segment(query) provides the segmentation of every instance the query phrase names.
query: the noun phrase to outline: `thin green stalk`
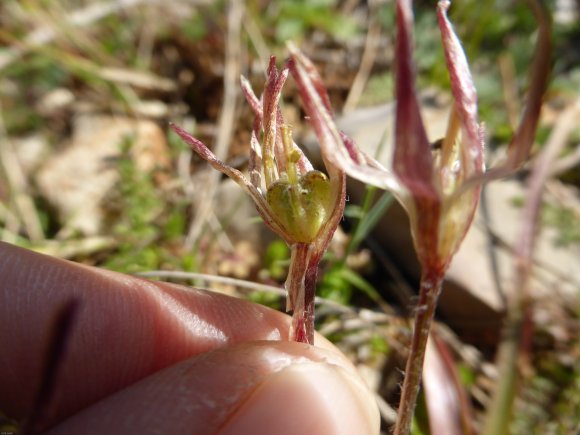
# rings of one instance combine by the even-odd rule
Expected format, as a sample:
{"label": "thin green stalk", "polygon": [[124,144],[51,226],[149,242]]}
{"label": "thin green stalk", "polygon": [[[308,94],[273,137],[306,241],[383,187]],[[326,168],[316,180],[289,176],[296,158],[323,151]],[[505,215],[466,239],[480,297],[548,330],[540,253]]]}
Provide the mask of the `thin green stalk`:
{"label": "thin green stalk", "polygon": [[514,301],[509,306],[502,339],[498,351],[498,364],[499,368],[498,378],[499,380],[496,392],[488,410],[488,414],[482,435],[500,435],[507,434],[511,417],[518,379],[517,365],[521,347],[523,330],[523,304],[519,301]]}
{"label": "thin green stalk", "polygon": [[444,275],[440,273],[434,273],[427,271],[421,276],[421,285],[414,323],[414,328],[410,351],[406,366],[402,393],[398,411],[398,415],[394,435],[406,435],[410,433],[411,426],[421,381],[422,370],[427,342],[438,299],[441,291]]}
{"label": "thin green stalk", "polygon": [[367,189],[360,212],[360,216],[352,233],[352,237],[348,245],[345,257],[356,251],[362,242],[375,227],[378,223],[381,217],[383,216],[394,200],[394,196],[388,192],[384,192],[380,198],[373,204],[376,188],[370,185]]}
{"label": "thin green stalk", "polygon": [[348,244],[346,252],[345,258],[352,253],[358,249],[359,243],[364,239],[365,235],[362,234],[362,230],[363,222],[372,206],[373,199],[374,199],[377,188],[373,186],[367,186],[365,190],[365,194],[357,217],[357,220],[352,232],[352,236]]}

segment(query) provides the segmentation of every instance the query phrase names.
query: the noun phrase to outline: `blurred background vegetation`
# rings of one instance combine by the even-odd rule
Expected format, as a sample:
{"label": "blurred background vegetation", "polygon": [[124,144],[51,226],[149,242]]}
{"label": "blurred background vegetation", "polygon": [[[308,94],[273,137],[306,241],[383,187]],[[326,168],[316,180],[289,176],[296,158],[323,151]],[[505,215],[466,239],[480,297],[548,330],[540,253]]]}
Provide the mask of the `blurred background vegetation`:
{"label": "blurred background vegetation", "polygon": [[[208,144],[215,143],[218,129],[231,129],[222,157],[235,167],[245,168],[253,118],[241,95],[227,97],[228,86],[238,89],[237,73],[245,74],[260,93],[268,58],[273,53],[283,62],[286,40],[294,40],[317,64],[338,114],[356,113],[392,101],[394,6],[390,0],[246,0],[233,7],[226,1],[196,0],[2,0],[0,8],[0,239],[48,254],[127,273],[170,271],[214,275],[247,281],[214,281],[198,274],[168,278],[213,288],[283,309],[284,299],[271,287],[259,289],[252,282],[279,288],[285,279],[289,250],[267,233],[242,198],[242,193],[209,174],[206,167],[166,128],[169,121],[185,126]],[[344,224],[333,242],[320,275],[318,328],[350,355],[377,392],[385,425],[392,420],[392,407],[397,401],[402,354],[408,335],[405,300],[414,293],[414,279],[397,274],[397,261],[379,256],[367,238],[383,218],[393,199],[369,188],[360,202],[349,202]],[[491,157],[510,139],[524,102],[536,25],[527,1],[457,0],[449,12],[471,62]],[[513,427],[513,433],[579,433],[580,304],[550,312],[547,323],[537,324]],[[580,1],[546,1],[553,14],[554,72],[537,141],[539,151],[562,112],[580,98]],[[576,256],[580,239],[578,144],[580,128],[570,135],[556,180],[566,188],[567,201],[545,205],[544,224],[558,230],[557,244]],[[451,350],[469,395],[476,428],[480,421],[493,383],[493,351],[498,335],[483,343],[461,341],[461,331],[447,331],[445,343]],[[449,85],[438,34],[434,1],[416,1],[416,54],[419,88],[435,99],[446,101]],[[295,87],[288,83],[283,106],[298,138],[308,137]],[[428,433],[424,416],[415,433]],[[222,115],[229,110],[233,116],[229,121]],[[392,277],[386,286],[383,274]]]}

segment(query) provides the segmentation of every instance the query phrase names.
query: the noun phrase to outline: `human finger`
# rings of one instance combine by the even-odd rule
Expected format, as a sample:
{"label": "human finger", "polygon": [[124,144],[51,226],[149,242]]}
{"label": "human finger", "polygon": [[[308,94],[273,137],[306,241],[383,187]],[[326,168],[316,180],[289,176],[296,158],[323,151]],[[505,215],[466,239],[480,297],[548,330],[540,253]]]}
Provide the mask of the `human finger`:
{"label": "human finger", "polygon": [[292,435],[296,434],[323,435],[377,434],[379,430],[379,415],[372,395],[343,356],[332,351],[292,342],[262,342],[245,343],[231,347],[218,349],[181,362],[157,373],[80,412],[53,429],[50,434],[91,434],[95,433],[120,434],[132,433],[147,434],[165,433],[210,435],[219,433],[223,435],[264,434]]}
{"label": "human finger", "polygon": [[0,408],[15,418],[26,417],[32,407],[42,380],[42,373],[57,313],[72,299],[78,302],[78,308],[64,352],[59,361],[55,395],[58,399],[54,418],[63,418],[163,368],[182,360],[216,348],[251,340],[278,340],[286,336],[289,322],[287,316],[265,307],[215,293],[136,278],[52,258],[0,242],[0,317],[3,323],[0,333],[0,391],[9,393],[0,395]]}

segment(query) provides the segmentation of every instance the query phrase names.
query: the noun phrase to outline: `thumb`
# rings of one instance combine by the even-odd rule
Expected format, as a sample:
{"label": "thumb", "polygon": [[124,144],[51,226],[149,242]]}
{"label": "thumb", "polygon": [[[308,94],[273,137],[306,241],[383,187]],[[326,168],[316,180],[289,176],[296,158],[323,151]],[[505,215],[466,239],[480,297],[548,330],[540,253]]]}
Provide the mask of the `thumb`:
{"label": "thumb", "polygon": [[114,434],[139,433],[204,434],[277,434],[284,435],[303,434],[316,435],[379,434],[379,415],[374,398],[345,357],[329,350],[292,342],[269,342],[249,342],[232,347],[218,349],[181,362],[150,376],[80,412],[53,429],[53,434],[82,433],[103,433]]}

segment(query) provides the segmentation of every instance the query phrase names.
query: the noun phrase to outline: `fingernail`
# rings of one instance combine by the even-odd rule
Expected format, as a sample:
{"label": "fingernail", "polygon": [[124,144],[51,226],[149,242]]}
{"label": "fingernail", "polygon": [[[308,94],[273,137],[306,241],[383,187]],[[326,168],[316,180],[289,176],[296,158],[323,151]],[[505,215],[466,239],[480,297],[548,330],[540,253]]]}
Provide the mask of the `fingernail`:
{"label": "fingernail", "polygon": [[228,420],[220,434],[235,435],[250,434],[264,434],[293,435],[297,434],[326,435],[379,434],[380,420],[377,406],[372,394],[360,378],[340,367],[324,363],[302,363],[293,365],[273,374],[250,394],[247,399]]}

